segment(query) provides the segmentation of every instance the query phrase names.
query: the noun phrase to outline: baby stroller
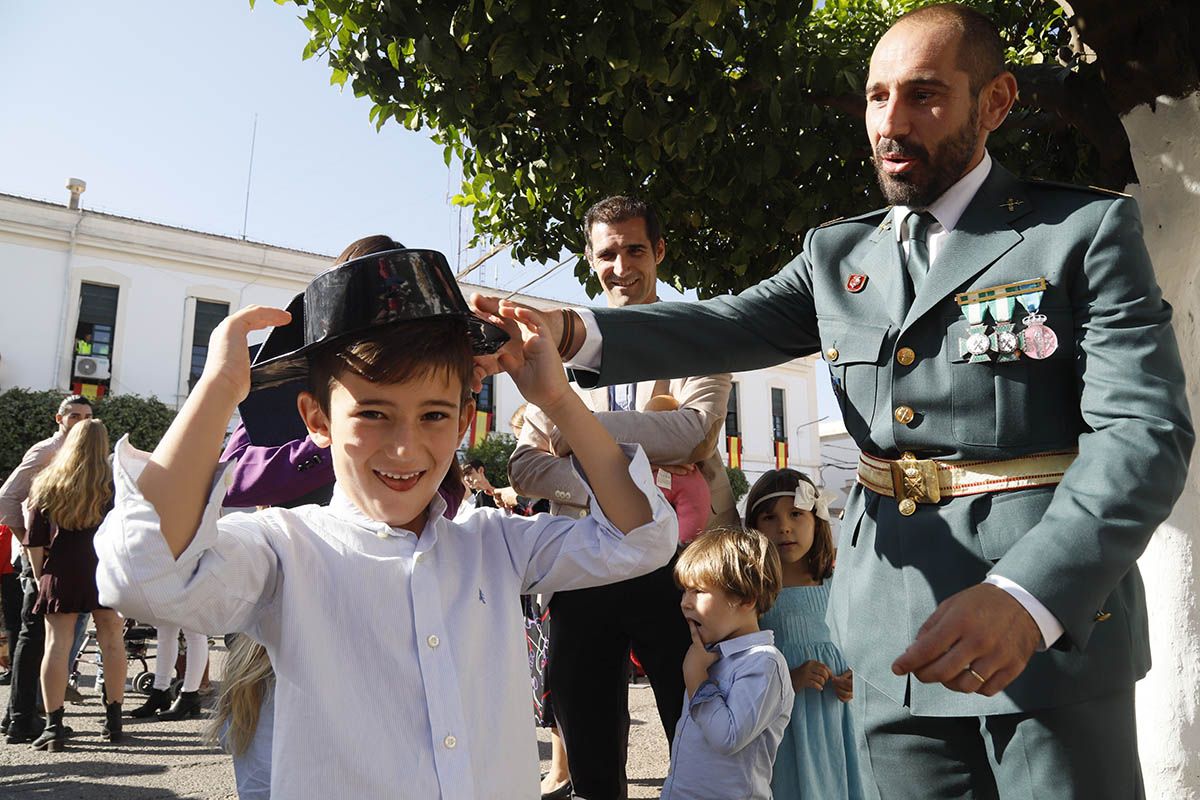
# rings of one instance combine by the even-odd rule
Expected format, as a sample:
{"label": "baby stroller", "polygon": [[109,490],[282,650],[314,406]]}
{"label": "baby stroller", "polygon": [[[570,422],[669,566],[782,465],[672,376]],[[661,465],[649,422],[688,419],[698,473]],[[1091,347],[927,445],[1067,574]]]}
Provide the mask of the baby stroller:
{"label": "baby stroller", "polygon": [[[133,673],[132,688],[141,693],[149,695],[154,683],[154,672],[148,668],[148,654],[150,646],[156,642],[157,637],[156,628],[151,625],[142,624],[132,619],[125,619],[123,636],[127,662],[132,663],[136,662],[141,670]],[[98,641],[94,627],[89,627],[82,643],[72,662],[67,683],[77,690],[80,677],[80,664],[89,662],[95,664],[97,672],[96,687],[103,697],[103,668]],[[181,681],[175,678],[168,690],[173,698],[177,694]]]}

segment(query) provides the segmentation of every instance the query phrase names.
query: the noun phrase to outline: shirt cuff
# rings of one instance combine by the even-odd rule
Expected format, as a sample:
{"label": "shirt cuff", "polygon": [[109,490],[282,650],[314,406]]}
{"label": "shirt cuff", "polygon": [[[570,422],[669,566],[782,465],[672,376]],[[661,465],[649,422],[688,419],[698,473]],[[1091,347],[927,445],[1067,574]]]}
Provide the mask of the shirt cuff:
{"label": "shirt cuff", "polygon": [[1037,599],[1025,589],[1013,581],[1001,575],[991,574],[986,578],[984,582],[998,587],[1007,592],[1019,602],[1032,617],[1040,630],[1042,638],[1042,643],[1039,650],[1045,650],[1052,646],[1064,634],[1064,627],[1056,617]]}
{"label": "shirt cuff", "polygon": [[583,323],[586,334],[585,340],[573,358],[564,364],[569,368],[598,373],[600,369],[602,338],[594,313],[588,308],[575,308],[574,310],[578,315]]}

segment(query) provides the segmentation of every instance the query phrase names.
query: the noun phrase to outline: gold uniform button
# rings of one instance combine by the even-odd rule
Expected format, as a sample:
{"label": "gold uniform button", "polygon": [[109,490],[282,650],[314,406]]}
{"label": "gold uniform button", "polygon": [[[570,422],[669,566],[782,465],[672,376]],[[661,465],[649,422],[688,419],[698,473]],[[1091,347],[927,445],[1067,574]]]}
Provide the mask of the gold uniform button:
{"label": "gold uniform button", "polygon": [[910,498],[905,498],[899,502],[898,509],[901,515],[906,516],[912,515],[916,509],[916,502]]}
{"label": "gold uniform button", "polygon": [[1112,613],[1101,610],[1094,616],[1094,621],[1098,623],[1103,622],[1108,620],[1112,617]]}
{"label": "gold uniform button", "polygon": [[835,348],[830,348],[825,353],[826,357],[829,362],[835,362],[839,358],[840,352]]}
{"label": "gold uniform button", "polygon": [[914,418],[915,414],[912,408],[905,405],[902,405],[895,408],[894,413],[895,420],[901,424],[906,425],[910,423]]}
{"label": "gold uniform button", "polygon": [[915,353],[911,348],[903,347],[898,350],[896,354],[896,359],[898,363],[904,366],[909,366],[915,361]]}

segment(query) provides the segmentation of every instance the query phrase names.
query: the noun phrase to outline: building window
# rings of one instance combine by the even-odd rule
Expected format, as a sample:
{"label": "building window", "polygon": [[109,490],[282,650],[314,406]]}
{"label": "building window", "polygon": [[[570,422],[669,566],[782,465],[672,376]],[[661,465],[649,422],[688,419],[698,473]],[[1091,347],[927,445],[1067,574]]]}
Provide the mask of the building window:
{"label": "building window", "polygon": [[195,309],[188,386],[190,391],[201,376],[207,356],[209,340],[214,329],[229,313],[230,304],[197,299]]}
{"label": "building window", "polygon": [[773,439],[776,441],[787,441],[787,432],[785,414],[785,394],[783,389],[779,388],[771,388],[771,406]]}
{"label": "building window", "polygon": [[729,394],[725,424],[725,432],[727,436],[737,437],[741,437],[738,409],[738,382],[731,383],[731,389]]}
{"label": "building window", "polygon": [[71,378],[72,392],[97,399],[107,393],[110,387],[113,350],[119,291],[117,287],[81,282],[79,314],[73,344]]}

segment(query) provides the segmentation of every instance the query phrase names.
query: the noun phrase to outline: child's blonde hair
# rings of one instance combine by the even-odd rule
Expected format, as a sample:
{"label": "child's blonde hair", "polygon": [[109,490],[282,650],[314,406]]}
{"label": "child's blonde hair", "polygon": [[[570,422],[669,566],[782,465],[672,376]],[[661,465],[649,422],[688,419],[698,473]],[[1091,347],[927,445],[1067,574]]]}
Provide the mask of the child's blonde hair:
{"label": "child's blonde hair", "polygon": [[673,570],[676,581],[681,587],[708,588],[721,588],[741,603],[753,603],[759,616],[766,613],[774,604],[782,587],[782,572],[780,559],[776,547],[762,534],[755,530],[721,527],[712,529],[700,535],[680,555]]}
{"label": "child's blonde hair", "polygon": [[214,716],[206,735],[211,743],[219,743],[224,725],[228,721],[229,727],[225,737],[225,747],[233,756],[241,755],[249,748],[259,724],[261,708],[268,689],[274,681],[274,671],[265,647],[242,633],[230,644],[224,666],[221,693],[216,704]]}
{"label": "child's blonde hair", "polygon": [[60,529],[79,530],[96,526],[103,520],[113,492],[111,464],[109,458],[109,439],[105,425],[100,420],[84,419],[73,425],[61,447],[48,466],[38,474],[32,484],[27,501],[30,508],[43,510]]}

